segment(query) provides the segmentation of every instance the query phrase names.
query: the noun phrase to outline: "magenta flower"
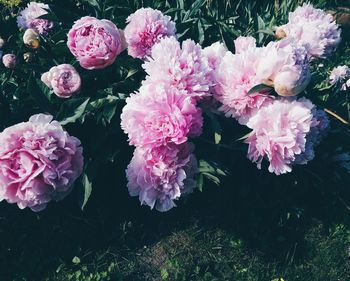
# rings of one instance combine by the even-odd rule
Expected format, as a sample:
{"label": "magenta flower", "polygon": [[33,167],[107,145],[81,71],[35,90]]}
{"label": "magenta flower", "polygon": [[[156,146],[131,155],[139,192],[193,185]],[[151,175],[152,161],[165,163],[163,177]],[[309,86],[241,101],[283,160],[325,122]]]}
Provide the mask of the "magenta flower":
{"label": "magenta flower", "polygon": [[17,64],[17,59],[15,55],[13,54],[6,54],[2,57],[2,61],[5,67],[11,69],[15,68],[15,67]]}
{"label": "magenta flower", "polygon": [[128,46],[128,54],[135,58],[146,59],[146,57],[150,56],[153,45],[159,42],[161,38],[175,36],[176,30],[175,23],[171,21],[171,18],[162,14],[159,10],[155,10],[150,8],[141,8],[127,18],[127,25],[124,31],[125,35],[125,39]]}
{"label": "magenta flower", "polygon": [[82,67],[86,69],[101,69],[113,64],[118,54],[122,52],[125,48],[124,35],[111,21],[103,19],[104,20],[99,20],[93,17],[86,16],[76,21],[68,33],[68,38],[67,45],[71,52],[79,62]]}
{"label": "magenta flower", "polygon": [[79,74],[72,65],[68,64],[63,64],[56,66],[52,67],[48,72],[44,73],[41,77],[42,82],[44,82],[49,88],[53,89],[54,93],[59,97],[64,98],[69,98],[73,94],[79,91],[81,84],[81,79]]}
{"label": "magenta flower", "polygon": [[325,114],[317,110],[313,104],[308,100],[303,98],[298,100],[278,99],[271,103],[263,107],[253,116],[246,125],[253,130],[251,134],[245,141],[249,146],[248,151],[248,158],[260,168],[263,159],[269,160],[269,171],[278,175],[292,171],[292,165],[297,164],[305,164],[314,158],[314,148],[319,142],[325,131],[328,126],[328,120]]}
{"label": "magenta flower", "polygon": [[177,200],[184,194],[192,192],[195,186],[194,176],[197,171],[197,162],[195,157],[192,153],[194,147],[189,143],[185,143],[180,145],[169,144],[168,146],[155,147],[150,149],[136,148],[133,158],[128,166],[126,173],[128,180],[128,188],[130,196],[138,196],[141,204],[145,204],[159,211],[163,212],[167,211],[176,206],[173,200]]}
{"label": "magenta flower", "polygon": [[212,70],[209,65],[207,58],[203,55],[201,47],[192,40],[187,40],[183,42],[181,47],[179,42],[173,37],[167,37],[169,38],[164,38],[152,48],[151,57],[142,65],[148,75],[146,78],[145,84],[157,84],[161,83],[166,86],[164,87],[173,86],[180,90],[186,90],[188,94],[198,99],[209,94],[210,87],[213,85],[212,76]]}
{"label": "magenta flower", "polygon": [[33,29],[40,34],[46,34],[52,29],[54,25],[51,21],[44,19],[40,19],[39,17],[48,14],[47,10],[49,10],[49,6],[47,4],[32,2],[30,2],[24,10],[20,12],[18,18],[17,16],[17,21],[18,27],[25,30],[30,28]]}
{"label": "magenta flower", "polygon": [[183,90],[179,90],[174,87],[168,87],[161,84],[157,85],[149,84],[141,87],[139,93],[131,95],[127,100],[121,116],[121,126],[128,135],[130,144],[135,146],[150,147],[166,145],[169,143],[181,144],[187,141],[188,137],[192,137],[200,135],[202,130],[202,120],[201,111],[190,96]]}
{"label": "magenta flower", "polygon": [[301,6],[297,7],[295,11],[289,14],[289,20],[287,24],[282,26],[277,29],[278,34],[281,36],[285,35],[292,38],[300,44],[306,46],[310,58],[318,57],[323,58],[327,57],[335,50],[341,39],[340,34],[341,32],[332,15],[328,14],[322,10],[314,8],[311,4],[304,4]]}
{"label": "magenta flower", "polygon": [[69,135],[57,121],[53,121],[51,115],[38,114],[31,117],[28,122],[20,123],[7,128],[0,134],[0,200],[5,200],[9,203],[16,203],[20,209],[28,207],[34,211],[42,211],[51,200],[60,200],[67,196],[71,189],[74,182],[82,172],[83,164],[82,148],[78,139]]}

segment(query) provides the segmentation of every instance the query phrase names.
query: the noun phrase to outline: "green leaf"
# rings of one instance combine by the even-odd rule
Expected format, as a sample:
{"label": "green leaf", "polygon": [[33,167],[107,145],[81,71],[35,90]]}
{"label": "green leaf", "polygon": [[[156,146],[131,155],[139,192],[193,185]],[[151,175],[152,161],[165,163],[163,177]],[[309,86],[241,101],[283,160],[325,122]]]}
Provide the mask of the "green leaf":
{"label": "green leaf", "polygon": [[81,177],[81,182],[79,196],[79,202],[81,210],[83,210],[85,207],[91,194],[92,190],[92,184],[86,173],[83,173]]}
{"label": "green leaf", "polygon": [[264,91],[270,91],[274,88],[270,86],[265,84],[259,84],[253,87],[248,91],[248,95],[254,93]]}
{"label": "green leaf", "polygon": [[91,98],[79,98],[75,99],[72,99],[67,101],[62,104],[56,119],[59,120],[62,125],[65,125],[69,123],[73,123],[75,122],[84,115],[85,111],[85,110],[90,99]]}

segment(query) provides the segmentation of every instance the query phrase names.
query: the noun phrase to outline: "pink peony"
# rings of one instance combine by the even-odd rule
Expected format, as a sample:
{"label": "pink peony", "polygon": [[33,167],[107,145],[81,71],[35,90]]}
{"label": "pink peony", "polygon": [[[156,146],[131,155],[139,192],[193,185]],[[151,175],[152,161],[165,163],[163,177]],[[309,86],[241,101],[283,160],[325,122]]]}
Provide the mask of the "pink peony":
{"label": "pink peony", "polygon": [[128,54],[133,57],[136,58],[144,59],[150,55],[153,45],[159,42],[161,38],[175,36],[176,30],[175,23],[170,20],[172,19],[168,16],[164,16],[159,10],[155,10],[150,8],[141,8],[127,18],[127,25],[124,31],[125,35],[125,39],[128,46]]}
{"label": "pink peony", "polygon": [[8,68],[12,69],[15,68],[16,64],[17,64],[17,60],[15,55],[13,54],[6,54],[2,57],[2,61],[5,67]]}
{"label": "pink peony", "polygon": [[49,10],[49,6],[47,4],[32,2],[30,2],[24,10],[20,12],[18,18],[17,16],[17,21],[18,27],[25,30],[30,28],[35,30],[36,31],[40,34],[47,34],[53,27],[53,22],[49,21],[50,20],[41,19],[38,17],[48,14],[47,10]]}
{"label": "pink peony", "polygon": [[150,84],[141,87],[139,93],[131,95],[127,100],[121,116],[121,125],[123,129],[129,136],[129,141],[131,145],[146,147],[162,146],[171,143],[180,144],[186,142],[188,138],[200,135],[202,128],[202,123],[201,110],[197,108],[195,103],[191,98],[184,90],[179,90],[173,87],[165,86],[161,84],[158,85]]}
{"label": "pink peony", "polygon": [[201,47],[192,40],[187,40],[182,43],[182,49],[179,42],[173,37],[167,37],[169,38],[164,38],[152,48],[151,57],[142,65],[148,75],[146,78],[145,84],[157,84],[161,83],[168,86],[174,86],[180,90],[186,90],[188,94],[198,99],[209,94],[210,87],[213,85],[212,78],[212,70],[209,65],[207,58],[203,55]]}
{"label": "pink peony", "polygon": [[252,48],[255,49],[256,47],[256,39],[250,36],[246,37],[242,36],[239,36],[238,38],[234,40],[235,49],[235,53],[238,54],[246,51]]}
{"label": "pink peony", "polygon": [[79,74],[72,65],[68,64],[60,64],[62,65],[55,66],[41,76],[41,80],[50,88],[52,88],[54,92],[58,97],[65,98],[69,98],[73,94],[80,90],[81,83],[81,79]]}
{"label": "pink peony", "polygon": [[269,43],[266,47],[261,48],[261,52],[259,60],[257,64],[257,75],[259,78],[264,83],[273,85],[276,92],[282,96],[293,96],[302,92],[307,86],[310,81],[311,77],[308,59],[307,58],[307,53],[305,48],[296,44],[290,39],[284,39],[284,40]]}
{"label": "pink peony", "polygon": [[253,130],[250,136],[245,141],[249,145],[248,152],[248,158],[253,162],[257,163],[258,168],[261,169],[261,163],[264,158],[269,161],[269,171],[278,175],[291,172],[293,164],[305,164],[314,157],[314,146],[317,145],[323,132],[328,125],[328,120],[326,116],[316,109],[314,105],[307,99],[292,100],[286,99],[279,99],[263,107],[253,116],[246,125]]}
{"label": "pink peony", "polygon": [[136,148],[133,158],[128,166],[126,173],[128,180],[128,189],[131,196],[138,196],[141,204],[145,204],[162,212],[167,211],[176,206],[174,200],[179,199],[181,195],[192,192],[195,185],[194,175],[197,173],[197,162],[193,153],[192,155],[193,148],[192,144],[187,143],[179,145],[170,144],[167,146],[155,147],[151,149]]}
{"label": "pink peony", "polygon": [[101,69],[113,64],[118,54],[122,52],[125,46],[123,35],[111,21],[103,19],[104,20],[99,20],[93,17],[86,16],[76,21],[68,33],[68,38],[67,45],[71,52],[79,62],[82,67],[86,69]]}
{"label": "pink peony", "polygon": [[68,135],[68,134],[57,121],[52,121],[52,116],[41,114],[31,116],[28,122],[20,123],[5,129],[0,135],[0,200],[5,200],[10,203],[16,203],[22,209],[28,207],[34,211],[42,211],[50,201],[63,199],[71,190],[73,183],[82,172],[83,162],[82,150],[79,139]]}
{"label": "pink peony", "polygon": [[336,67],[331,71],[329,78],[329,81],[331,85],[338,85],[340,86],[340,90],[344,91],[348,89],[346,88],[350,88],[350,69],[348,66],[344,65]]}
{"label": "pink peony", "polygon": [[219,42],[217,42],[203,49],[202,54],[203,52],[203,56],[207,58],[209,65],[213,70],[215,70],[221,62],[223,58],[228,51],[224,44]]}
{"label": "pink peony", "polygon": [[260,57],[261,52],[257,49],[251,48],[244,52],[237,54],[233,54],[229,52],[225,55],[221,63],[215,71],[215,77],[214,98],[218,100],[223,105],[218,109],[226,114],[226,116],[231,116],[237,119],[241,124],[245,124],[251,115],[258,109],[266,103],[270,101],[273,97],[263,92],[248,94],[249,90],[255,86],[263,82],[257,77],[256,68],[257,62]]}
{"label": "pink peony", "polygon": [[297,7],[295,11],[289,14],[289,20],[287,24],[282,26],[277,29],[278,34],[281,36],[285,35],[296,40],[300,44],[306,46],[310,58],[320,57],[324,58],[330,55],[335,50],[341,39],[340,34],[341,32],[332,15],[325,13],[323,10],[314,8],[311,4],[304,4],[305,5]]}

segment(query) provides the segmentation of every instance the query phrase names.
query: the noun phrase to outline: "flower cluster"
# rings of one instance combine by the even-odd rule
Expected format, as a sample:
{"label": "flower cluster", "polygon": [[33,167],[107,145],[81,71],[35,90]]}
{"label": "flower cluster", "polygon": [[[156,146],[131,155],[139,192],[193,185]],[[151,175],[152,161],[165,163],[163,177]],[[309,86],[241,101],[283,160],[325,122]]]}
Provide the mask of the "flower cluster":
{"label": "flower cluster", "polygon": [[81,83],[81,79],[79,74],[72,65],[68,64],[61,64],[53,67],[47,72],[42,75],[41,79],[48,87],[53,89],[54,93],[59,97],[64,98],[69,98],[73,94],[80,90]]}
{"label": "flower cluster", "polygon": [[169,16],[164,16],[159,10],[155,10],[150,8],[141,8],[127,18],[127,25],[124,31],[125,35],[125,39],[128,46],[128,54],[134,58],[145,59],[150,56],[152,47],[162,39],[162,38],[167,37],[175,36],[176,30],[175,24]]}
{"label": "flower cluster", "polygon": [[0,134],[0,200],[5,200],[10,203],[15,203],[22,209],[28,207],[34,211],[42,211],[50,201],[63,199],[70,191],[73,184],[76,179],[82,172],[83,162],[82,150],[79,139],[68,135],[68,134],[57,121],[53,121],[51,115],[38,114],[31,117],[28,122],[23,122],[7,128]]}
{"label": "flower cluster", "polygon": [[306,47],[310,58],[325,58],[331,54],[340,42],[340,34],[341,32],[332,15],[328,14],[322,10],[314,8],[311,4],[305,4],[302,6],[297,7],[295,11],[290,13],[288,23],[277,28],[276,33],[277,38],[286,37],[292,38],[302,45]]}
{"label": "flower cluster", "polygon": [[28,29],[33,29],[40,34],[46,35],[53,27],[54,26],[53,22],[50,21],[45,19],[41,19],[40,17],[47,14],[50,7],[46,4],[34,2],[30,2],[24,10],[20,12],[19,16],[17,17],[17,21],[18,27],[25,30]]}
{"label": "flower cluster", "polygon": [[338,66],[334,68],[331,72],[329,77],[329,81],[331,85],[338,85],[340,86],[340,90],[344,91],[350,88],[350,69],[348,66],[344,65],[340,66]]}

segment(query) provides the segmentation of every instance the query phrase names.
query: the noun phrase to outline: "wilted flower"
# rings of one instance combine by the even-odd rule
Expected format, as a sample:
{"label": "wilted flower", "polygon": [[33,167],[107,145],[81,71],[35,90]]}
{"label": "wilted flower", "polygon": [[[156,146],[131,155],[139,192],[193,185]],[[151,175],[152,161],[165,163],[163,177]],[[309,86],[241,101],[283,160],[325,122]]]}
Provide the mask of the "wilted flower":
{"label": "wilted flower", "polygon": [[128,54],[133,57],[136,58],[144,59],[150,55],[153,45],[159,42],[161,38],[167,37],[175,35],[176,31],[175,23],[171,19],[170,17],[162,14],[159,10],[155,10],[150,8],[141,8],[127,18],[127,25],[124,31],[125,35],[125,39],[128,46]]}
{"label": "wilted flower", "polygon": [[331,85],[336,85],[336,84],[340,85],[340,89],[343,91],[344,91],[348,88],[350,88],[350,69],[348,66],[344,65],[336,67],[331,71],[329,78],[329,81]]}
{"label": "wilted flower", "polygon": [[133,158],[128,166],[126,173],[128,180],[128,188],[130,196],[138,196],[141,204],[145,204],[162,212],[167,211],[176,206],[173,200],[177,200],[184,194],[192,192],[195,186],[194,176],[197,172],[197,162],[195,157],[192,153],[194,147],[189,143],[185,143],[180,145],[171,144],[167,146],[156,147],[151,149],[136,148]]}
{"label": "wilted flower", "polygon": [[48,87],[53,89],[54,93],[58,96],[62,98],[69,98],[73,94],[80,90],[81,83],[81,79],[79,74],[72,65],[68,64],[61,64],[53,67],[47,72],[42,75],[41,79]]}
{"label": "wilted flower", "polygon": [[2,61],[5,67],[8,68],[12,69],[15,68],[16,64],[17,64],[17,60],[15,55],[13,54],[6,54],[2,57]]}
{"label": "wilted flower", "polygon": [[328,126],[328,120],[325,114],[317,110],[313,104],[307,99],[294,100],[284,99],[278,99],[263,107],[253,116],[246,125],[253,130],[249,137],[244,141],[249,144],[248,153],[248,157],[253,163],[254,161],[260,170],[263,159],[269,160],[269,171],[278,175],[291,172],[293,164],[305,164],[314,158],[314,148],[319,142],[324,132]]}
{"label": "wilted flower", "polygon": [[40,47],[40,42],[38,33],[35,30],[31,29],[27,29],[24,34],[23,37],[23,41],[26,46],[33,49],[36,49]]}
{"label": "wilted flower", "polygon": [[23,54],[23,58],[25,62],[30,63],[33,61],[33,54],[29,52]]}
{"label": "wilted flower", "polygon": [[201,47],[192,40],[187,40],[182,43],[182,48],[176,38],[172,37],[164,38],[152,48],[151,57],[142,65],[148,75],[146,78],[145,84],[149,83],[156,84],[161,83],[167,86],[173,86],[181,90],[186,90],[188,94],[197,99],[209,94],[210,87],[213,85],[212,76],[212,70],[209,65],[207,58],[203,55]]}
{"label": "wilted flower", "polygon": [[256,47],[256,39],[253,37],[249,36],[245,37],[243,36],[239,36],[238,38],[234,40],[235,49],[235,53],[238,54],[242,52],[244,52],[252,48],[255,49]]}
{"label": "wilted flower", "polygon": [[49,6],[47,4],[32,2],[30,2],[24,10],[20,12],[18,18],[17,16],[17,21],[18,27],[19,27],[25,30],[30,28],[33,29],[40,34],[47,34],[53,27],[53,22],[50,21],[45,19],[40,19],[39,17],[48,14],[47,10],[49,10]]}
{"label": "wilted flower", "polygon": [[114,23],[108,20],[99,20],[93,17],[86,16],[76,21],[68,33],[68,40],[67,44],[71,52],[79,62],[82,67],[88,69],[102,69],[112,64],[115,60],[118,54],[122,52],[125,47],[124,37],[122,32],[118,30]]}
{"label": "wilted flower", "polygon": [[57,121],[52,121],[52,116],[41,114],[31,116],[28,122],[23,122],[7,128],[0,135],[0,200],[5,200],[9,203],[16,203],[20,209],[28,207],[34,211],[42,211],[51,200],[61,200],[70,192],[73,184],[76,179],[82,172],[83,162],[82,149],[78,139],[69,135]]}
{"label": "wilted flower", "polygon": [[201,110],[196,105],[191,96],[187,95],[186,91],[169,86],[149,84],[141,87],[139,93],[131,95],[127,100],[121,116],[121,125],[123,129],[129,136],[129,141],[131,145],[146,147],[162,146],[170,143],[181,144],[187,141],[188,137],[192,137],[200,135],[202,130],[202,121]]}
{"label": "wilted flower", "polygon": [[324,58],[330,55],[341,41],[340,34],[341,32],[332,15],[325,13],[323,10],[314,8],[311,4],[305,4],[302,6],[297,7],[295,11],[289,14],[289,20],[287,24],[276,29],[276,36],[279,37],[285,34],[286,36],[294,39],[301,45],[305,45],[310,58],[319,57]]}

